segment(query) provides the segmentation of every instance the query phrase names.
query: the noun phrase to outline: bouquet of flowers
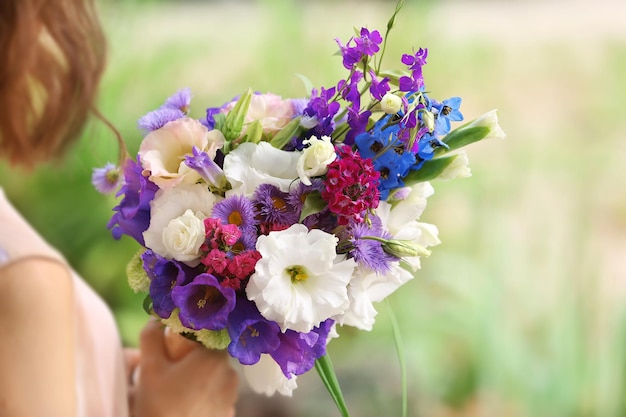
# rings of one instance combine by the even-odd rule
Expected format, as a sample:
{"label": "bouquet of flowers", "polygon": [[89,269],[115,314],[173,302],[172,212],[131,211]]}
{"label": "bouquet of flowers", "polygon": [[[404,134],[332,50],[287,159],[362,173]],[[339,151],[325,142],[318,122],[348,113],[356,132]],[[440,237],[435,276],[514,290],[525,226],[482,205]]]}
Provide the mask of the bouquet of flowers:
{"label": "bouquet of flowers", "polygon": [[462,120],[459,96],[438,101],[426,92],[422,69],[427,59],[428,49],[402,55],[400,69],[382,70],[382,62],[387,38],[401,4],[390,19],[384,38],[379,31],[363,28],[345,43],[336,39],[347,76],[331,87],[311,88],[308,97],[290,98],[248,90],[221,106],[208,108],[201,118],[190,117],[191,93],[187,88],[175,93],[159,108],[140,118],[138,124],[145,134],[136,157],[126,159],[120,172],[112,164],[94,171],[93,182],[100,191],[116,191],[121,199],[108,226],[116,239],[125,234],[135,239],[142,248],[128,265],[129,284],[135,292],[146,292],[145,309],[172,329],[214,349],[225,349],[244,366],[244,374],[253,389],[268,394],[292,395],[297,376],[316,367],[327,384],[333,385],[332,369],[325,353],[328,342],[339,335],[335,326],[351,326],[371,331],[377,312],[375,306],[415,276],[421,258],[430,254],[429,248],[439,243],[436,226],[418,221],[433,190],[429,180],[469,177],[468,157],[457,149],[487,137],[503,137],[495,110],[453,130],[451,124]]}

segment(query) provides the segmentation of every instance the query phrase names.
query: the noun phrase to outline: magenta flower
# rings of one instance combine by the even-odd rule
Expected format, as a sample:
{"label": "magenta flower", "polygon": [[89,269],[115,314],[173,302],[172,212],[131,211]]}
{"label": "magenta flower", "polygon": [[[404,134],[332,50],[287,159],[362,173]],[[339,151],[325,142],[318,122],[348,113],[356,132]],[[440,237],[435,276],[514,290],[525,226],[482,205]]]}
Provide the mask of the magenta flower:
{"label": "magenta flower", "polygon": [[322,197],[328,204],[329,210],[337,215],[340,224],[346,224],[352,219],[358,222],[363,220],[363,215],[366,210],[376,208],[379,202],[378,180],[381,173],[375,170],[371,160],[362,158],[346,146],[337,146],[338,159],[329,165],[325,183],[325,189],[322,193]]}

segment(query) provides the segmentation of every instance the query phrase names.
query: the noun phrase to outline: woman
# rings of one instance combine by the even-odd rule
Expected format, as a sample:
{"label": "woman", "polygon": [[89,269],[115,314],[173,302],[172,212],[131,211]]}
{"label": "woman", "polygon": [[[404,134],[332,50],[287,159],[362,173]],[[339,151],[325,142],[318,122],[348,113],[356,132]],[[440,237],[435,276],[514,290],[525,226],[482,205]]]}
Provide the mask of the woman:
{"label": "woman", "polygon": [[[104,417],[233,416],[237,390],[237,377],[223,352],[211,352],[179,337],[181,355],[169,356],[163,329],[155,322],[149,322],[141,333],[139,356],[134,351],[127,355],[127,365],[124,371],[124,355],[112,315],[103,302],[69,266],[62,256],[45,242],[10,204],[0,188],[0,357],[0,416]],[[0,151],[0,156],[16,166],[36,168],[38,164],[60,157],[80,132],[91,111],[104,63],[104,41],[92,0],[1,0],[0,5]],[[140,371],[131,377],[135,365]]]}

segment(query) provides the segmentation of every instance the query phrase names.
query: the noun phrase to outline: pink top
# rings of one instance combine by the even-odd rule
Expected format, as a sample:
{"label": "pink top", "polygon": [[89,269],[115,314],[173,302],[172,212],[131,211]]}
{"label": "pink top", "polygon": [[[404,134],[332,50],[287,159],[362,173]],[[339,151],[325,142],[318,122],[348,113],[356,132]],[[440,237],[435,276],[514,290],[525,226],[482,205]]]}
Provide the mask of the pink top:
{"label": "pink top", "polygon": [[43,257],[57,261],[67,266],[73,276],[76,318],[76,372],[77,408],[79,417],[128,417],[127,390],[124,368],[122,347],[114,319],[111,312],[103,301],[71,268],[61,254],[50,246],[23,218],[8,201],[0,187],[0,267],[20,259],[31,257]]}

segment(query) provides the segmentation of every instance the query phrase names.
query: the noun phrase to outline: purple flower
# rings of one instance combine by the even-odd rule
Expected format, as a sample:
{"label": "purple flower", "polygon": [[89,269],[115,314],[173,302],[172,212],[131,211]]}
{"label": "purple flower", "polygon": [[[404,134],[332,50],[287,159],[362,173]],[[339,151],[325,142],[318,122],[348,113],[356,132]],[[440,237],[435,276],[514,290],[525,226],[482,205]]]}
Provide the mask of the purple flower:
{"label": "purple flower", "polygon": [[[340,49],[343,59],[343,64],[346,69],[350,70],[366,56],[373,56],[380,50],[379,46],[382,42],[382,37],[377,29],[371,32],[366,28],[361,28],[359,37],[351,38],[346,45],[342,44],[339,39],[335,39]],[[350,45],[354,42],[354,46]]]}
{"label": "purple flower", "polygon": [[214,205],[212,213],[212,217],[219,219],[224,224],[233,224],[240,228],[244,234],[247,232],[255,229],[258,223],[256,219],[256,215],[254,206],[251,200],[242,195],[234,195],[228,197]]}
{"label": "purple flower", "polygon": [[178,110],[185,114],[189,112],[191,100],[191,92],[189,88],[185,88],[177,91],[176,93],[169,97],[167,99],[161,108],[177,109]]}
{"label": "purple flower", "polygon": [[279,336],[280,328],[276,322],[269,321],[262,317],[255,304],[240,296],[237,300],[235,308],[230,315],[227,328],[231,341],[228,347],[229,354],[239,360],[239,362],[245,365],[251,365],[258,362],[262,353],[268,353],[272,352],[279,346],[280,342]]}
{"label": "purple flower", "polygon": [[196,330],[202,329],[215,330],[220,330],[226,328],[228,316],[235,306],[236,299],[235,290],[231,288],[220,285],[217,278],[210,274],[204,273],[196,276],[190,283],[182,286],[176,285],[172,290],[171,295],[175,305],[180,308],[179,318],[182,324],[187,327]]}
{"label": "purple flower", "polygon": [[347,123],[350,129],[346,135],[344,142],[344,144],[349,145],[353,145],[356,137],[358,135],[365,132],[369,119],[371,115],[371,111],[367,110],[361,113],[359,113],[348,107],[348,114],[349,114]]}
{"label": "purple flower", "polygon": [[117,194],[117,196],[124,195],[119,204],[113,208],[114,213],[107,226],[112,232],[115,239],[120,239],[123,233],[132,237],[143,246],[145,245],[143,237],[143,233],[148,227],[150,223],[150,203],[153,199],[158,187],[142,175],[142,168],[138,161],[127,160],[124,166],[124,177],[125,183]]}
{"label": "purple flower", "polygon": [[328,335],[334,323],[333,319],[328,319],[307,333],[302,333],[290,330],[279,334],[280,340],[280,346],[270,354],[274,360],[278,363],[284,375],[288,378],[305,373],[313,367],[317,359],[326,353],[326,348]]}
{"label": "purple flower", "polygon": [[146,133],[159,129],[169,122],[177,120],[185,116],[185,115],[181,110],[177,109],[163,107],[150,112],[143,116],[138,121],[138,128]]}
{"label": "purple flower", "polygon": [[370,70],[369,73],[371,77],[372,81],[370,88],[370,92],[375,99],[381,100],[384,95],[390,90],[389,82],[389,78],[385,77],[380,81],[374,72],[374,71]]}
{"label": "purple flower", "polygon": [[334,100],[336,90],[335,86],[329,89],[322,88],[319,92],[315,89],[312,90],[311,97],[307,105],[302,112],[303,117],[309,122],[312,127],[309,133],[318,137],[325,136],[329,136],[333,133],[334,127],[334,117],[340,109],[340,104]]}
{"label": "purple flower", "polygon": [[389,233],[384,230],[378,217],[374,216],[369,216],[372,221],[371,227],[366,222],[356,223],[351,223],[348,228],[348,234],[351,235],[350,242],[353,248],[349,252],[350,256],[360,265],[380,274],[384,274],[390,270],[390,263],[398,259],[388,254],[383,250],[382,243],[368,238],[369,237],[388,239],[392,237]]}
{"label": "purple flower", "polygon": [[411,77],[404,76],[399,78],[399,89],[406,92],[411,91],[420,91],[424,86],[424,82],[422,70],[422,66],[426,64],[426,59],[428,50],[424,48],[420,48],[414,55],[404,54],[401,60],[411,71]]}
{"label": "purple flower", "polygon": [[201,151],[195,144],[192,148],[192,155],[185,155],[185,164],[199,173],[202,178],[210,185],[220,188],[225,185],[226,181],[227,181],[222,169],[220,168],[206,152]]}
{"label": "purple flower", "polygon": [[289,194],[283,192],[276,186],[269,184],[261,184],[256,190],[253,197],[261,222],[271,224],[290,225],[298,222],[299,214],[289,202]]}
{"label": "purple flower", "polygon": [[100,168],[94,168],[93,171],[91,180],[93,185],[97,191],[103,194],[109,194],[115,191],[120,183],[120,179],[119,170],[116,165],[111,163],[107,163],[104,167]]}
{"label": "purple flower", "polygon": [[175,306],[171,296],[172,289],[177,285],[183,285],[190,281],[190,277],[196,274],[190,268],[174,260],[168,260],[156,254],[152,250],[148,250],[141,256],[143,263],[143,267],[151,281],[149,293],[153,304],[153,311],[162,318],[169,318]]}

